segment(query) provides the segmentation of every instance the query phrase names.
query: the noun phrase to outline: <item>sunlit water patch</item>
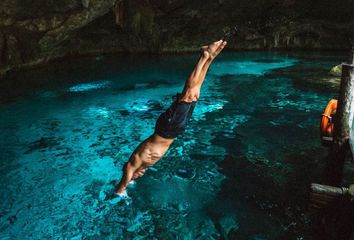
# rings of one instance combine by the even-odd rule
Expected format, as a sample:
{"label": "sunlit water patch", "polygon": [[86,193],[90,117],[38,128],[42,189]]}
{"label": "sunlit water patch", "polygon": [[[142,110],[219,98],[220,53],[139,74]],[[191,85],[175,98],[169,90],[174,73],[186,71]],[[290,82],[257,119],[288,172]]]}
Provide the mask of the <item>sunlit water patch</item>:
{"label": "sunlit water patch", "polygon": [[[187,131],[176,140],[164,159],[148,170],[144,177],[130,184],[122,196],[114,196],[114,186],[122,175],[121,168],[140,142],[153,133],[156,119],[172,102],[172,96],[181,91],[185,80],[192,69],[195,61],[195,56],[165,56],[160,58],[134,57],[125,59],[105,58],[98,62],[94,60],[72,60],[79,62],[49,66],[47,70],[35,70],[25,73],[18,73],[6,80],[14,82],[26,79],[28,86],[24,89],[7,89],[0,106],[0,172],[1,176],[0,187],[0,238],[21,239],[228,239],[306,239],[309,219],[304,212],[304,201],[305,189],[310,180],[319,176],[317,169],[323,156],[314,154],[322,151],[317,138],[318,119],[324,106],[334,93],[314,88],[304,89],[296,86],[292,77],[277,76],[273,70],[311,65],[308,55],[295,54],[240,53],[222,55],[211,68]],[[326,71],[324,67],[334,65],[341,58],[316,55],[317,71]],[[64,73],[73,66],[78,66],[68,75],[51,75],[59,67]]]}
{"label": "sunlit water patch", "polygon": [[294,65],[297,61],[296,59],[292,58],[277,57],[272,59],[253,59],[252,61],[242,60],[228,59],[222,60],[214,64],[211,69],[211,73],[217,75],[236,74],[241,75],[239,74],[244,74],[261,75],[273,69],[283,68],[288,67]]}
{"label": "sunlit water patch", "polygon": [[92,90],[106,87],[109,83],[109,81],[99,81],[101,82],[85,83],[80,84],[70,87],[69,90],[71,92],[83,92]]}

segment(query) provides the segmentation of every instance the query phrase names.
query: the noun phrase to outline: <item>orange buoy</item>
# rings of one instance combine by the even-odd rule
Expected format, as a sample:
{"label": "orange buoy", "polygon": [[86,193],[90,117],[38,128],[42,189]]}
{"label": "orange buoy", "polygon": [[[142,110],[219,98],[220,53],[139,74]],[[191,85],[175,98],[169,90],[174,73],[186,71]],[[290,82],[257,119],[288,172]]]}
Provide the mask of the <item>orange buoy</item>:
{"label": "orange buoy", "polygon": [[333,141],[333,133],[334,127],[333,116],[335,115],[337,107],[337,102],[339,102],[335,99],[331,99],[329,102],[322,115],[320,127],[320,132],[322,144],[327,145],[325,144]]}

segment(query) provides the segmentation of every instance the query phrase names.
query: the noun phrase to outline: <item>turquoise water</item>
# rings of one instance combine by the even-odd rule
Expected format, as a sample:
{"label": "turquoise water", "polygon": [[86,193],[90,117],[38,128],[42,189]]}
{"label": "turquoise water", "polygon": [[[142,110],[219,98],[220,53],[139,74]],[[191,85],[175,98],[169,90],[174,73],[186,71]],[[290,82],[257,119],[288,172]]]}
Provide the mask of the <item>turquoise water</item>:
{"label": "turquoise water", "polygon": [[0,239],[293,239],[309,239],[310,217],[306,212],[306,190],[309,183],[320,178],[325,155],[318,136],[319,118],[324,107],[337,91],[316,79],[327,74],[329,68],[343,59],[339,53],[224,53],[212,66],[203,86],[201,97],[187,131],[175,141],[165,157],[156,165],[147,171],[146,175],[129,186],[124,196],[115,198],[112,194],[115,185],[122,175],[121,168],[137,145],[152,133],[157,116],[171,103],[171,96],[180,90],[196,59],[195,55],[151,57],[147,56],[123,57],[106,57],[99,61],[89,58],[56,63],[45,68],[12,74],[1,82],[0,99],[0,177]]}

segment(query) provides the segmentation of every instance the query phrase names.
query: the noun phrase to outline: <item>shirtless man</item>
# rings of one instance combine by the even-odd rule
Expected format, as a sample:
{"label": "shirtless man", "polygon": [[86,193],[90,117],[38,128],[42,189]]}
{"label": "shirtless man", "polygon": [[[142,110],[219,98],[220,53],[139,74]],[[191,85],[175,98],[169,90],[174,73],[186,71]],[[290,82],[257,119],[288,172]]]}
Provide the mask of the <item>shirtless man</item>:
{"label": "shirtless man", "polygon": [[129,160],[123,167],[123,176],[116,188],[116,193],[119,194],[125,190],[130,181],[135,179],[144,175],[146,168],[152,166],[162,158],[167,151],[174,140],[179,134],[183,133],[190,118],[200,94],[200,89],[204,80],[209,67],[212,62],[215,58],[222,50],[226,46],[226,41],[220,40],[207,46],[203,46],[201,49],[202,54],[190,76],[187,80],[181,94],[177,94],[173,103],[165,112],[160,115],[156,123],[154,134],[149,137],[136,148]]}

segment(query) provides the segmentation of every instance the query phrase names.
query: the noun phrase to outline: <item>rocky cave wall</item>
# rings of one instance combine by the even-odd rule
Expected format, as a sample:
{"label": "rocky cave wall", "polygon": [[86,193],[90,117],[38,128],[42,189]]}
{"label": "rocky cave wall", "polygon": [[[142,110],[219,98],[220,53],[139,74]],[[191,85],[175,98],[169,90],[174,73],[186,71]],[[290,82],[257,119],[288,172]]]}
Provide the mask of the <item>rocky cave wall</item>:
{"label": "rocky cave wall", "polygon": [[237,40],[229,41],[229,49],[244,49],[248,50],[261,49],[330,49],[334,50],[348,48],[350,40],[354,37],[354,0],[348,0],[337,1],[331,0],[236,0],[116,0],[1,0],[0,5],[0,72],[4,73],[8,70],[42,64],[59,57],[93,54],[99,54],[123,52],[135,53],[144,52],[150,52],[154,53],[196,51],[201,44],[220,38],[226,27],[238,25],[240,31]]}

